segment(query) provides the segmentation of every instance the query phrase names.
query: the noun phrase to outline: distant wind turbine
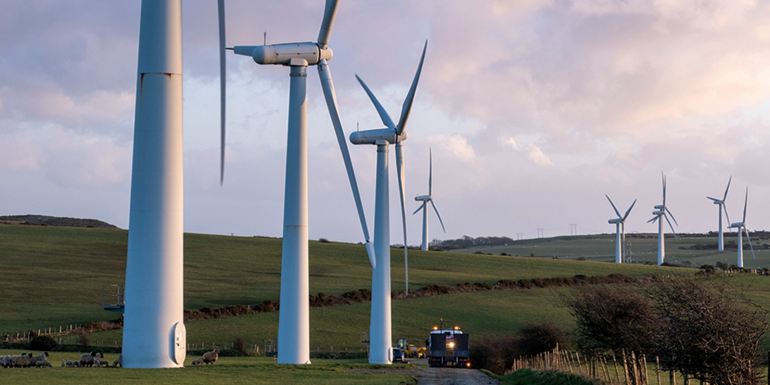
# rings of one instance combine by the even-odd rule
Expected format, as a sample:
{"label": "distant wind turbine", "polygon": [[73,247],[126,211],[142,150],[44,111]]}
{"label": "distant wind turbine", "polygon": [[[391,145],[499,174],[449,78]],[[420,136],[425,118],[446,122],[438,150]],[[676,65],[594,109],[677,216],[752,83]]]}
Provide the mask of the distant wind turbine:
{"label": "distant wind turbine", "polygon": [[624,224],[630,212],[634,206],[637,200],[635,199],[632,204],[626,212],[622,217],[609,196],[605,195],[611,204],[618,218],[609,219],[608,223],[616,225],[616,256],[615,263],[623,263],[623,245],[625,245],[625,235]]}
{"label": "distant wind turbine", "polygon": [[746,194],[744,206],[743,217],[741,222],[732,223],[729,227],[738,229],[737,261],[738,267],[744,267],[743,262],[743,251],[742,236],[742,232],[746,232],[745,233],[750,245],[754,259],[756,259],[756,256],[754,252],[753,246],[751,243],[749,233],[745,225],[747,205],[748,195],[748,186],[746,189]]}
{"label": "distant wind turbine", "polygon": [[672,213],[668,209],[666,205],[666,178],[664,174],[662,174],[663,198],[663,204],[654,206],[655,211],[651,214],[655,216],[647,222],[649,223],[653,223],[658,220],[658,234],[659,238],[658,243],[658,258],[657,265],[661,265],[664,261],[665,257],[665,253],[664,226],[661,217],[665,218],[666,221],[677,239],[679,239],[668,217],[669,215],[674,221],[678,226],[678,224]]}
{"label": "distant wind turbine", "polygon": [[421,250],[428,250],[428,213],[427,204],[429,201],[435,211],[445,233],[445,227],[438,211],[433,201],[432,192],[432,151],[429,152],[430,159],[429,184],[429,191],[428,195],[423,195],[415,197],[415,201],[421,201],[422,203],[420,207],[413,213],[413,215],[417,213],[421,210],[423,210],[423,222],[422,239]]}
{"label": "distant wind turbine", "polygon": [[726,190],[722,199],[707,197],[709,199],[713,201],[713,204],[719,205],[719,226],[718,249],[720,251],[724,251],[723,231],[722,218],[722,211],[724,208],[725,215],[727,218],[728,223],[730,223],[729,216],[727,212],[725,202],[726,198],[730,185],[732,176],[730,178]]}

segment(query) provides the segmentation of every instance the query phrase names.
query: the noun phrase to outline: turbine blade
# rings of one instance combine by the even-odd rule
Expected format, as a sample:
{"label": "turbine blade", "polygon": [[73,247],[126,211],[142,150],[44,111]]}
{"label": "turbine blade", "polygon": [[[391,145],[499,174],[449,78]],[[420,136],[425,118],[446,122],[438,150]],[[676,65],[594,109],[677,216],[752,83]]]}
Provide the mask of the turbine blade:
{"label": "turbine blade", "polygon": [[726,206],[726,205],[724,202],[721,204],[724,209],[726,217],[727,217],[727,223],[731,223],[729,217]]}
{"label": "turbine blade", "polygon": [[670,221],[666,215],[664,213],[663,217],[664,216],[671,230],[674,234],[676,239],[678,239],[678,237]]}
{"label": "turbine blade", "polygon": [[744,206],[743,217],[743,221],[741,222],[745,223],[746,219],[747,204],[748,196],[748,186],[746,189],[746,194]]}
{"label": "turbine blade", "polygon": [[747,229],[744,224],[743,229],[747,237],[747,239],[750,245],[751,251],[752,249],[753,259],[756,259],[756,256],[754,251],[753,246],[751,242],[748,229]]}
{"label": "turbine blade", "polygon": [[223,185],[225,158],[225,144],[226,128],[225,124],[226,116],[226,62],[225,13],[224,0],[218,0],[219,39],[220,74],[220,115],[221,124],[220,169],[220,185]]}
{"label": "turbine blade", "polygon": [[388,113],[377,99],[369,88],[361,78],[356,74],[356,77],[364,89],[377,110],[378,113],[383,123],[387,127],[395,130],[396,128],[395,124],[392,121]]}
{"label": "turbine blade", "polygon": [[323,18],[318,37],[318,43],[321,49],[325,49],[328,44],[333,26],[338,6],[338,0],[327,0],[325,5],[325,9]]}
{"label": "turbine blade", "polygon": [[429,148],[429,196],[432,196],[432,149]]}
{"label": "turbine blade", "polygon": [[673,215],[668,208],[665,208],[665,210],[671,217],[674,221],[674,222],[678,227],[678,223]]}
{"label": "turbine blade", "polygon": [[431,198],[430,202],[435,211],[442,226],[442,230],[443,228],[444,232],[446,232],[445,229],[443,222],[437,209],[432,199]]}
{"label": "turbine blade", "polygon": [[413,214],[414,215],[419,212],[419,211],[425,207],[425,201],[423,201],[423,202]]}
{"label": "turbine blade", "polygon": [[618,218],[622,218],[622,217],[614,204],[608,196],[606,193],[605,195],[611,204],[615,212],[618,217]]}
{"label": "turbine blade", "polygon": [[726,200],[726,198],[730,185],[732,177],[733,176],[730,176],[727,187],[725,191],[724,197],[722,201]]}
{"label": "turbine blade", "polygon": [[664,174],[662,173],[663,194],[663,205],[665,208],[666,200],[666,178]]}
{"label": "turbine blade", "polygon": [[656,220],[658,220],[659,216],[656,215],[656,216],[651,219],[646,222],[648,223],[655,223]]}
{"label": "turbine blade", "polygon": [[330,115],[346,169],[362,228],[369,257],[373,268],[375,267],[376,263],[374,251],[371,245],[369,233],[354,171],[341,123],[337,106],[336,97],[330,69],[325,59],[318,63],[318,70],[324,95]]}
{"label": "turbine blade", "polygon": [[[400,198],[403,230],[404,242],[404,247],[405,269],[406,270],[408,266],[407,235],[407,229],[405,209],[405,168],[403,155],[402,142],[396,142],[396,161],[398,177]],[[408,271],[406,271],[407,287],[408,292]]]}
{"label": "turbine blade", "polygon": [[627,211],[623,217],[623,224],[626,219],[637,201],[636,198],[634,201]]}
{"label": "turbine blade", "polygon": [[427,40],[426,40],[424,48],[418,68],[415,77],[411,86],[408,94],[403,104],[401,114],[397,128],[397,135],[401,135],[404,131],[406,126],[407,121],[409,117],[417,86],[421,72],[427,47]]}
{"label": "turbine blade", "polygon": [[720,200],[716,198],[710,197],[707,196],[707,199],[709,199],[715,202],[720,202]]}

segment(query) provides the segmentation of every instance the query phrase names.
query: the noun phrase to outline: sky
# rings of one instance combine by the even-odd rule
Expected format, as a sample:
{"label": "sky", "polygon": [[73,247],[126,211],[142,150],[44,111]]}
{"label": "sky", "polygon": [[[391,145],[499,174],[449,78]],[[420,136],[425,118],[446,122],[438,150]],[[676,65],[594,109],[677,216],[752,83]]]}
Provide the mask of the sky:
{"label": "sky", "polygon": [[[434,212],[429,217],[430,239],[488,236],[535,238],[540,227],[545,236],[570,235],[574,223],[579,234],[612,233],[615,214],[604,195],[609,194],[622,213],[638,198],[626,224],[626,232],[655,232],[651,211],[662,199],[661,172],[667,176],[667,204],[678,223],[677,232],[717,231],[718,209],[705,196],[721,197],[732,175],[727,207],[733,221],[741,219],[745,190],[750,188],[746,223],[750,230],[770,229],[770,179],[767,172],[770,133],[770,2],[743,0],[531,0],[511,1],[419,0],[341,0],[329,46],[335,51],[330,63],[345,133],[384,126],[354,75],[360,75],[396,120],[427,39],[427,54],[409,122],[405,147],[408,245],[420,244],[422,223],[414,197],[428,193],[429,149],[433,155],[433,197],[447,230],[444,234]],[[128,229],[140,1],[56,0],[7,0],[0,8],[0,215],[38,214],[98,219]],[[227,55],[227,154],[224,186],[219,185],[219,86],[216,0],[183,0],[185,232],[281,237],[289,82],[288,67],[258,65],[246,56]],[[308,68],[309,237],[356,243],[363,239],[347,177],[315,69]],[[315,41],[325,8],[323,0],[254,1],[227,0],[227,46]],[[373,229],[376,147],[349,145],[369,225]],[[391,244],[403,243],[394,155],[391,145]]]}

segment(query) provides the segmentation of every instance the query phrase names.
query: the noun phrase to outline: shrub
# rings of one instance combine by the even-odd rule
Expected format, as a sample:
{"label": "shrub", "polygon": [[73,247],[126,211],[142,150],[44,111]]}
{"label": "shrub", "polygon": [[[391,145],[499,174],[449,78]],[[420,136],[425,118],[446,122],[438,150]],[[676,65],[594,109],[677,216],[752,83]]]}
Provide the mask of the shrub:
{"label": "shrub", "polygon": [[42,336],[38,336],[34,338],[30,341],[30,347],[32,350],[47,351],[52,350],[58,346],[58,344],[54,338],[48,335],[44,335]]}
{"label": "shrub", "polygon": [[233,350],[240,355],[245,355],[249,352],[248,351],[247,345],[245,341],[242,337],[237,337],[234,339],[233,346]]}
{"label": "shrub", "polygon": [[83,332],[79,334],[79,339],[78,343],[80,346],[85,348],[89,346],[90,342],[90,340],[88,334],[84,332]]}
{"label": "shrub", "polygon": [[330,241],[328,239],[324,238],[320,238],[319,241],[321,243],[330,243]]}
{"label": "shrub", "polygon": [[484,337],[473,342],[469,348],[471,367],[478,369],[485,369],[497,374],[502,374],[513,365],[513,360],[519,357],[516,351],[516,337],[511,335],[505,335],[501,336],[490,336]]}
{"label": "shrub", "polygon": [[550,322],[545,322],[538,324],[528,324],[521,329],[518,334],[520,337],[516,342],[518,355],[533,356],[543,352],[549,352],[558,346],[560,350],[566,350],[570,349],[569,334],[567,331]]}

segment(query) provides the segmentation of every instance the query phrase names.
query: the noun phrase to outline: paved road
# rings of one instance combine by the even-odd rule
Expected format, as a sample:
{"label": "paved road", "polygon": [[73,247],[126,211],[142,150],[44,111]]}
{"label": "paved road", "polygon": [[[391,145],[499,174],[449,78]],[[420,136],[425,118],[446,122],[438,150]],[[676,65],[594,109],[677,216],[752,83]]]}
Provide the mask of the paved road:
{"label": "paved road", "polygon": [[[405,374],[411,375],[417,378],[419,385],[497,385],[499,382],[495,379],[490,377],[478,370],[470,369],[444,368],[433,368],[421,365],[410,369],[355,369],[351,371],[360,372],[387,372]],[[427,365],[427,360],[411,360],[410,363]]]}

